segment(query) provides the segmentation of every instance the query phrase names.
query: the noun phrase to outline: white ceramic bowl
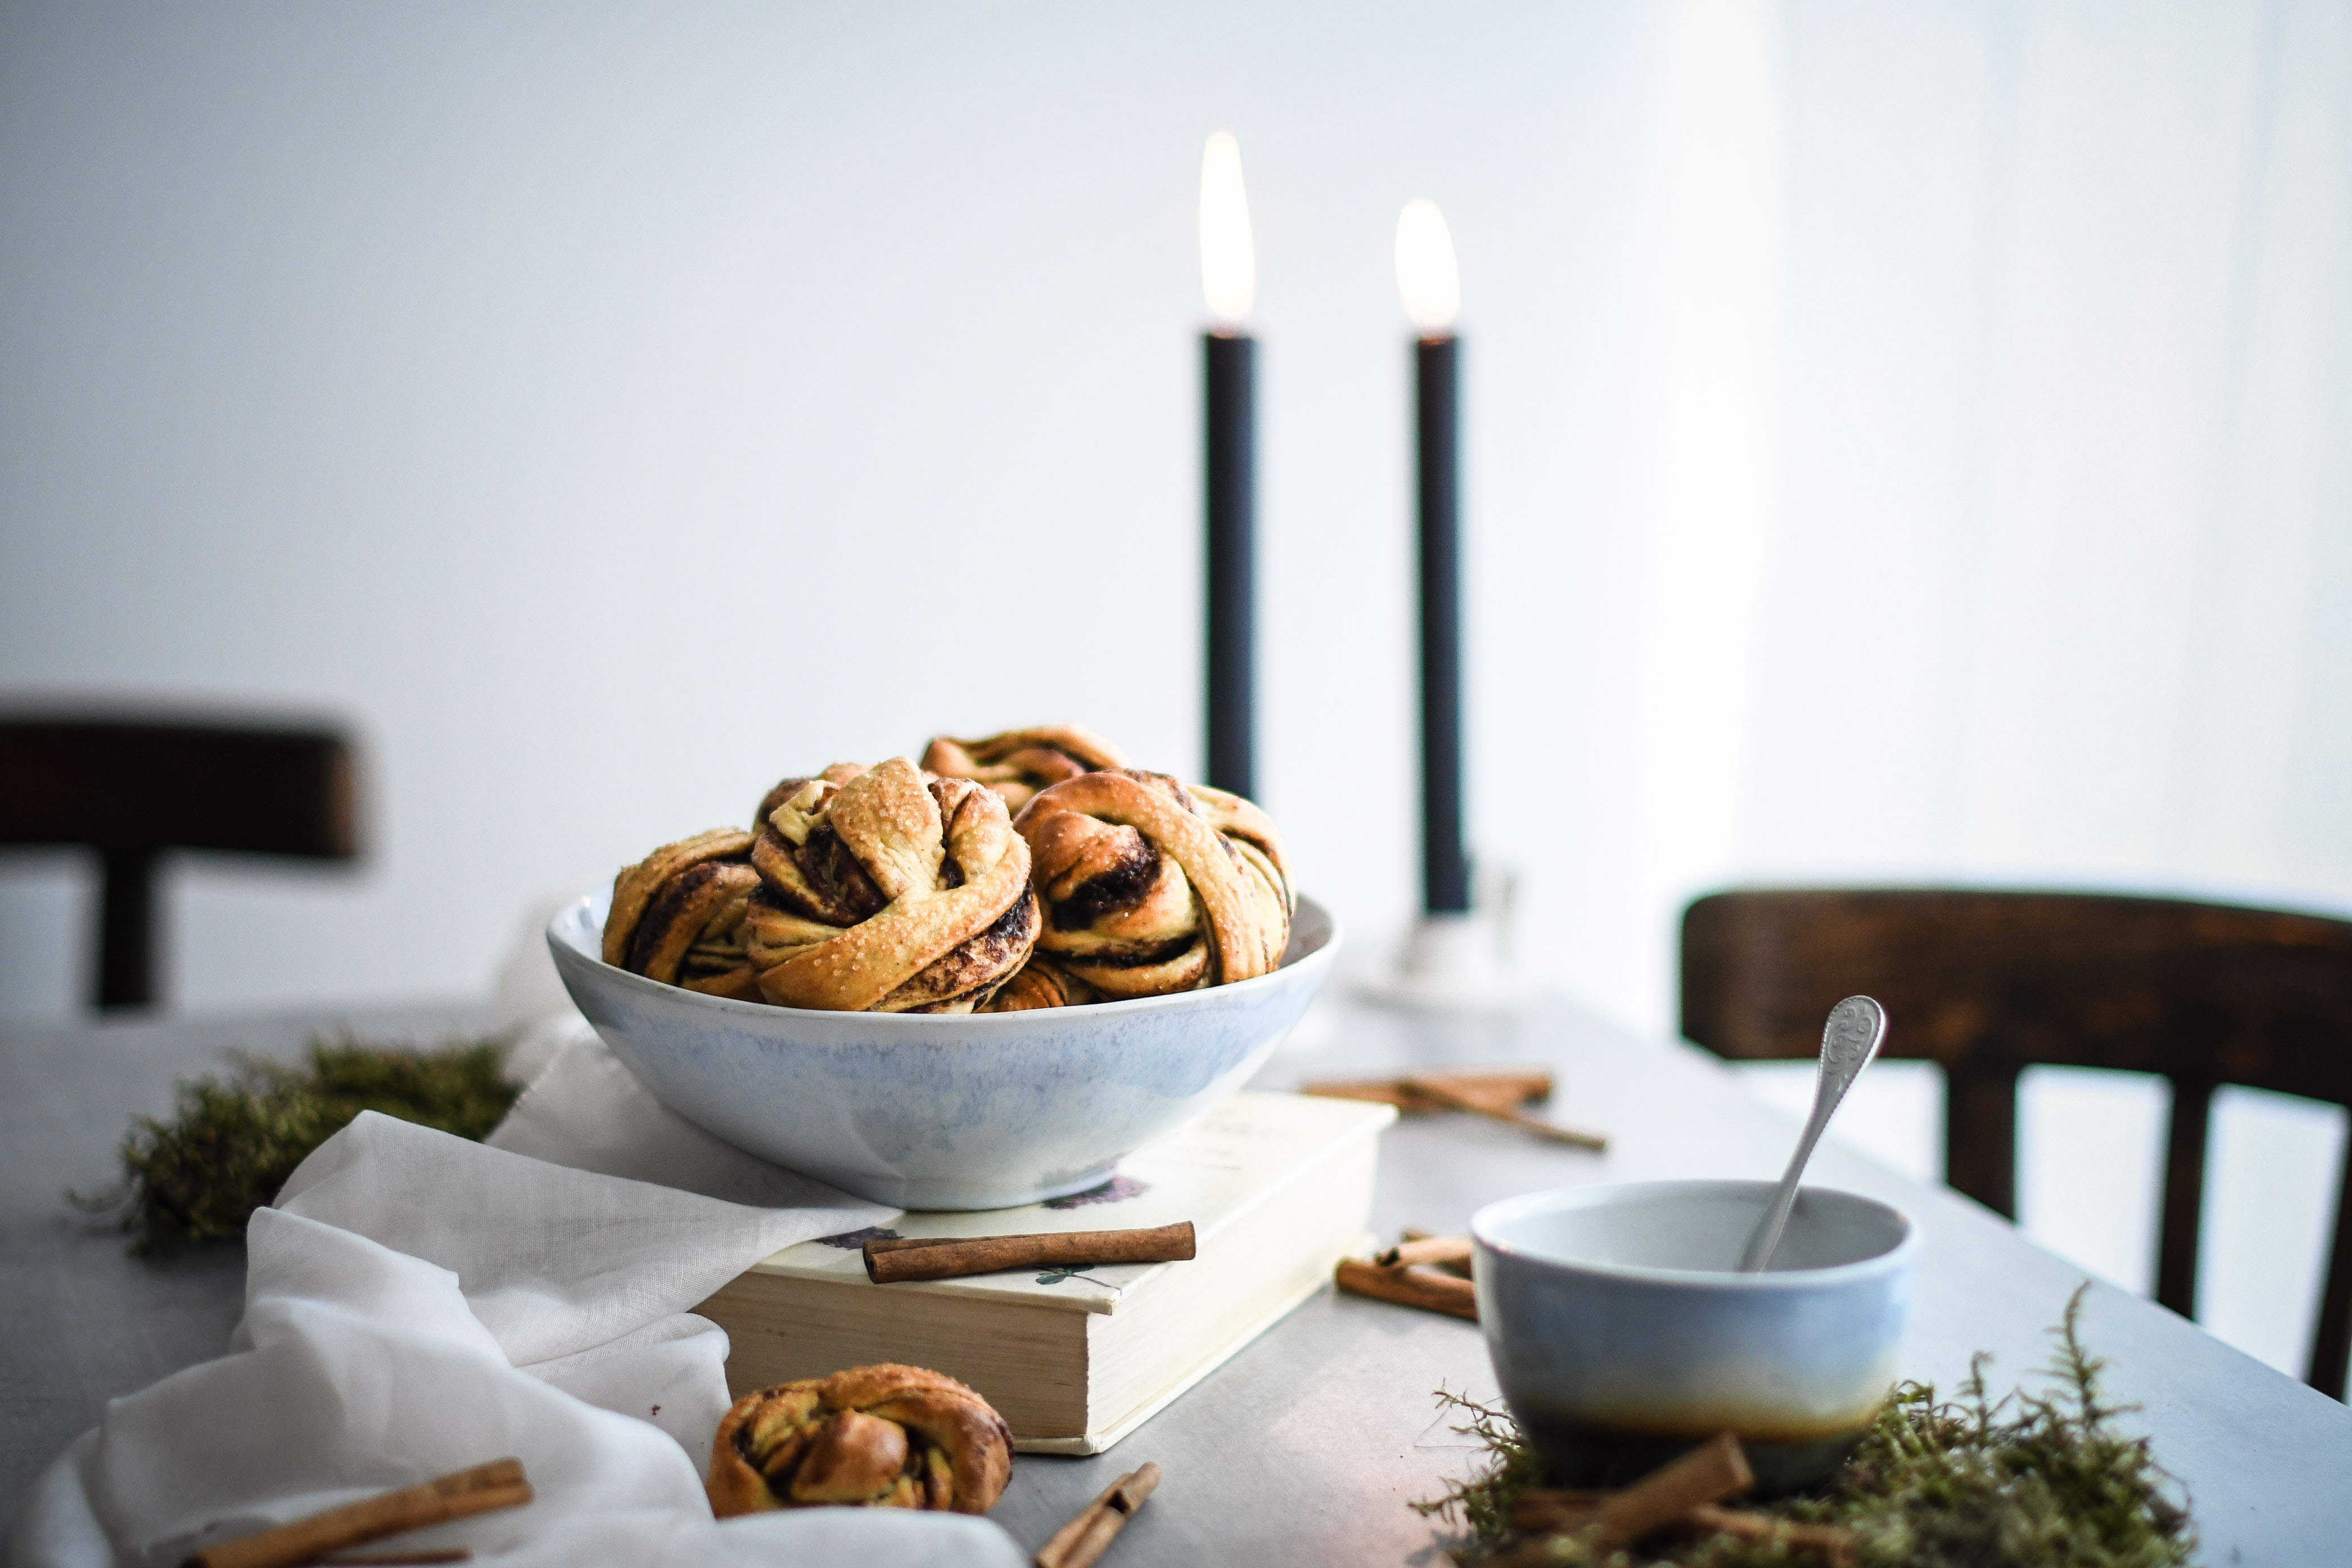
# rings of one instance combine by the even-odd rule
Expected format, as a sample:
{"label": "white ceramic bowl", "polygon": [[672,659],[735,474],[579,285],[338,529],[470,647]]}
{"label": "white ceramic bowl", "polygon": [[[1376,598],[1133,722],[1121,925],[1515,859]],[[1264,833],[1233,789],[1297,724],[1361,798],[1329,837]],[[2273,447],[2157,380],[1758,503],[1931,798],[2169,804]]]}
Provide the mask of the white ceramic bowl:
{"label": "white ceramic bowl", "polygon": [[979,1209],[1016,1205],[1075,1193],[1107,1181],[1117,1159],[1233,1092],[1255,1071],[1305,1010],[1340,946],[1337,921],[1314,901],[1301,899],[1282,968],[1261,978],[1177,994],[1077,1007],[980,1016],[910,1016],[790,1009],[717,998],[652,981],[601,962],[601,932],[609,893],[578,900],[551,920],[547,938],[567,990],[604,1039],[667,1106],[738,1148],[876,1201],[907,1208]]}
{"label": "white ceramic bowl", "polygon": [[1558,1486],[1619,1485],[1726,1429],[1738,1434],[1763,1490],[1787,1490],[1827,1477],[1868,1427],[1893,1384],[1918,1253],[1916,1231],[1903,1213],[1868,1197],[1819,1186],[1802,1188],[1770,1268],[1756,1274],[1736,1272],[1738,1252],[1774,1190],[1767,1182],[1685,1181],[1605,1184],[1538,1193],[1490,1205],[1472,1216],[1473,1269],[1483,1331],[1505,1398]]}

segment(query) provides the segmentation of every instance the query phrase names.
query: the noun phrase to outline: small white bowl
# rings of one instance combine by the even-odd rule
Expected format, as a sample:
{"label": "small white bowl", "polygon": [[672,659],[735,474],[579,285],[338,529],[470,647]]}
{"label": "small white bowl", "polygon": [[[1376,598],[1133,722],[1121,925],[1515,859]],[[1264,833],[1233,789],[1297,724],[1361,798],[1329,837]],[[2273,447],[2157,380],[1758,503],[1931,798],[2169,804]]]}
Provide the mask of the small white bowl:
{"label": "small white bowl", "polygon": [[1338,923],[1316,902],[1301,898],[1282,968],[1253,980],[1160,997],[997,1015],[922,1016],[793,1009],[718,998],[658,983],[600,961],[608,892],[576,900],[551,920],[547,939],[567,990],[604,1039],[667,1107],[738,1148],[875,1201],[907,1208],[981,1209],[1017,1205],[1079,1192],[1108,1180],[1118,1158],[1231,1094],[1256,1070],[1305,1010],[1340,946]]}
{"label": "small white bowl", "polygon": [[1916,1228],[1902,1212],[1858,1194],[1803,1187],[1770,1268],[1756,1274],[1736,1272],[1738,1254],[1775,1188],[1768,1182],[1670,1181],[1597,1185],[1534,1194],[1490,1205],[1473,1216],[1474,1274],[1482,1327],[1505,1398],[1558,1486],[1620,1485],[1725,1430],[1738,1435],[1763,1491],[1789,1490],[1827,1478],[1867,1429],[1892,1386],[1919,1251]]}

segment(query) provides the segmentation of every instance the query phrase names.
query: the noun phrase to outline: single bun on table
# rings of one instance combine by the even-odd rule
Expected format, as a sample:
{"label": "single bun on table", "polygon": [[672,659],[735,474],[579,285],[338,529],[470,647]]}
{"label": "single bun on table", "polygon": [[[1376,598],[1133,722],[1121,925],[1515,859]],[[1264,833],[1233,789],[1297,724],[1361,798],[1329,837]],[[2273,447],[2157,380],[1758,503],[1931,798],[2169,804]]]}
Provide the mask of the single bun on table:
{"label": "single bun on table", "polygon": [[749,850],[760,886],[750,897],[744,919],[746,953],[764,999],[780,1005],[842,1011],[965,1013],[986,1002],[1029,955],[1038,929],[1038,906],[1029,886],[1030,855],[999,796],[968,779],[927,777],[902,756],[849,774],[844,783],[824,774],[805,780],[768,811]]}
{"label": "single bun on table", "polygon": [[941,1373],[884,1363],[761,1390],[738,1400],[717,1428],[707,1489],[714,1514],[721,1518],[765,1510],[825,1505],[909,1508],[984,1514],[999,1500],[1010,1477],[1012,1459],[1010,1431],[996,1412],[972,1389]]}
{"label": "single bun on table", "polygon": [[974,741],[935,736],[920,759],[924,771],[943,777],[969,778],[992,788],[1016,814],[1041,790],[1089,772],[1129,767],[1130,760],[1112,742],[1076,724],[1010,731]]}
{"label": "single bun on table", "polygon": [[754,843],[751,834],[723,827],[662,847],[618,874],[604,933],[604,962],[661,982],[708,994],[741,999],[757,999],[756,973],[746,951],[744,923],[750,900],[761,879],[746,858]]}
{"label": "single bun on table", "polygon": [[1297,900],[1277,833],[1265,813],[1244,797],[1146,771],[1093,772],[1054,785],[1035,795],[1014,823],[1032,853],[1033,879],[1046,916],[1036,947],[1052,966],[1112,1000],[1154,995],[1254,978],[1279,967]]}

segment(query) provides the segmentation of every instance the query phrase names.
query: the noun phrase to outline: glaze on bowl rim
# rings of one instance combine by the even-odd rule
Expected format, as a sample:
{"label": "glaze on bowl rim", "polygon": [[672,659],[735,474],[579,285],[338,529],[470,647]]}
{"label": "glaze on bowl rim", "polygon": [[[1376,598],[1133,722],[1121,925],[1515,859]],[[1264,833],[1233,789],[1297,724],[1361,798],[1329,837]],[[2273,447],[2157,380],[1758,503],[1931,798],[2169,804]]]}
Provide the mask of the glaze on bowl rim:
{"label": "glaze on bowl rim", "polygon": [[1920,1247],[1920,1228],[1908,1213],[1885,1201],[1848,1190],[1806,1184],[1800,1192],[1826,1194],[1866,1205],[1894,1217],[1902,1226],[1901,1237],[1886,1251],[1852,1262],[1822,1268],[1743,1273],[1733,1270],[1703,1270],[1565,1258],[1502,1240],[1492,1234],[1493,1228],[1536,1214],[1609,1206],[1630,1194],[1647,1192],[1748,1189],[1769,1194],[1778,1182],[1731,1178],[1686,1178],[1595,1184],[1525,1194],[1485,1205],[1473,1215],[1469,1226],[1475,1246],[1535,1267],[1626,1282],[1677,1285],[1734,1292],[1817,1288],[1853,1282],[1898,1271],[1915,1259]]}
{"label": "glaze on bowl rim", "polygon": [[[1055,1009],[1031,1009],[1002,1014],[923,1014],[796,1008],[717,996],[659,982],[604,962],[600,952],[585,951],[571,940],[564,928],[584,910],[592,918],[600,900],[609,908],[610,892],[600,890],[570,900],[548,921],[547,938],[601,973],[600,978],[644,994],[699,1005],[751,1018],[856,1020],[911,1031],[952,1026],[971,1029],[1034,1027],[1044,1012],[1067,1012],[1094,1016],[1121,1016],[1154,1009],[1201,1005],[1203,999],[1273,985],[1318,960],[1328,962],[1339,949],[1342,933],[1341,922],[1325,907],[1302,893],[1297,898],[1300,913],[1311,907],[1328,926],[1321,943],[1286,960],[1274,972],[1244,981],[1165,994]],[[591,932],[601,931],[601,918],[580,921]],[[1295,940],[1299,916],[1294,912],[1292,926]]]}

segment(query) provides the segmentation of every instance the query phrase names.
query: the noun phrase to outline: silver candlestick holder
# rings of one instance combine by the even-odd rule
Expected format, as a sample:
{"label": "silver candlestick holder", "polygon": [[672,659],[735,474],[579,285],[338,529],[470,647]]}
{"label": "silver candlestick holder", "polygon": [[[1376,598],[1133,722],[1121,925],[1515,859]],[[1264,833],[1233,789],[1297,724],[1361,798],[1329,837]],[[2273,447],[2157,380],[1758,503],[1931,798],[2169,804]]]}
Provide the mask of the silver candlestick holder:
{"label": "silver candlestick holder", "polygon": [[1359,994],[1378,1004],[1417,1011],[1455,1014],[1487,1014],[1517,1011],[1532,999],[1535,988],[1514,962],[1515,877],[1504,871],[1479,876],[1469,911],[1418,913],[1388,963],[1358,979]]}

